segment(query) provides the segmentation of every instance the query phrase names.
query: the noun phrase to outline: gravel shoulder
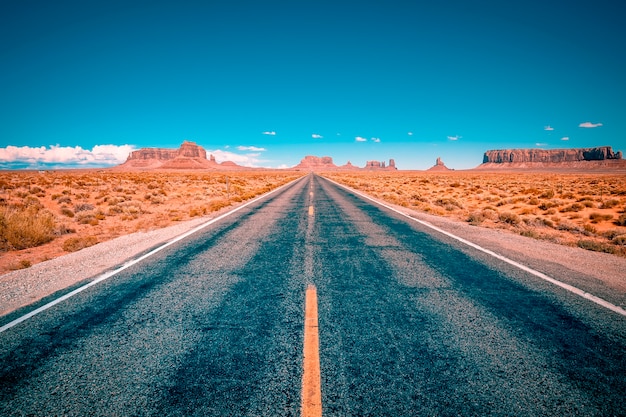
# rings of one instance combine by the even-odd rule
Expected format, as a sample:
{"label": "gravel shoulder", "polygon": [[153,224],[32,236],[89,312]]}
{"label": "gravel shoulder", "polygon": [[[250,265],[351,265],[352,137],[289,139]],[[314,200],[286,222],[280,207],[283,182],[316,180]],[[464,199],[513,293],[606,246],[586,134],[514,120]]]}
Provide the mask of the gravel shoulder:
{"label": "gravel shoulder", "polygon": [[[418,212],[397,206],[398,210],[415,218],[432,224],[440,228],[544,273],[582,289],[622,307],[626,309],[626,259],[612,255],[588,251],[524,237],[508,231],[483,228],[445,218]],[[130,234],[57,258],[37,264],[27,269],[15,271],[0,276],[0,316],[8,314],[20,308],[38,301],[58,291],[99,275],[134,258],[138,255],[164,243],[236,207],[232,206],[209,216],[195,219],[162,229]]]}

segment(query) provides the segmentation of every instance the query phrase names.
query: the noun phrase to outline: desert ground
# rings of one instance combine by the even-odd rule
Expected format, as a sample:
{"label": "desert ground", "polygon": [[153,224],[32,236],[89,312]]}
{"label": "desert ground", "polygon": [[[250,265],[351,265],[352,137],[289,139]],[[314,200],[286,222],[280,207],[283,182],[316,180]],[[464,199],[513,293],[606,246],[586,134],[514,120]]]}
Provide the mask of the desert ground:
{"label": "desert ground", "polygon": [[[108,170],[85,171],[0,172],[0,274],[30,266],[122,235],[161,228],[186,220],[205,215],[252,198],[305,174],[292,171],[190,172],[119,172]],[[325,176],[393,204],[483,227],[496,228],[534,238],[626,257],[626,174],[594,174],[522,173],[455,171],[444,172],[398,171],[394,172],[326,172]]]}
{"label": "desert ground", "polygon": [[445,216],[477,226],[500,229],[530,237],[620,256],[626,256],[626,175],[606,173],[591,174],[571,173],[474,172],[470,171],[422,172],[399,171],[379,173],[326,173],[326,177],[393,204],[440,216]]}
{"label": "desert ground", "polygon": [[17,269],[27,268],[36,263],[57,257],[122,235],[161,228],[186,220],[205,215],[255,197],[303,175],[292,171],[188,172],[117,172],[110,170],[90,170],[68,171],[0,172],[0,274]]}

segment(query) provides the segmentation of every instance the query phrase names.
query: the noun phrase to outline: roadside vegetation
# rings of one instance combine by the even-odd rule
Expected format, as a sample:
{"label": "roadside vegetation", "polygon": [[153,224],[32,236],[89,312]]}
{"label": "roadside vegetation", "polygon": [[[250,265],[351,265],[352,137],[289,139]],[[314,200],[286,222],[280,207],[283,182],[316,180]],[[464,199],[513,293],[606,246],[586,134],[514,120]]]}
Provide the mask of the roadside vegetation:
{"label": "roadside vegetation", "polygon": [[252,199],[304,174],[290,171],[206,172],[118,172],[104,170],[96,171],[0,172],[0,273],[13,269],[25,268],[35,263],[129,233],[165,227],[177,222],[209,214],[230,205]]}
{"label": "roadside vegetation", "polygon": [[327,177],[390,203],[427,213],[454,218],[477,226],[504,229],[529,237],[626,257],[626,175],[596,174],[481,173],[459,172],[436,173],[420,172],[352,173],[325,173]]}

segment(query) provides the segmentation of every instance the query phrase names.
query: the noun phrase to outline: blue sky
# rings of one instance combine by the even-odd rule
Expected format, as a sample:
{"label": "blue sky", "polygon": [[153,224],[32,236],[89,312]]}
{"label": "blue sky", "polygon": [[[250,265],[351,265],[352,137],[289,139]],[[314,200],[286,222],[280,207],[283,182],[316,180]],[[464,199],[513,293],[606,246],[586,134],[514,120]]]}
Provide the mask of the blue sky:
{"label": "blue sky", "polygon": [[557,148],[609,146],[626,152],[626,10],[616,1],[382,1],[378,2],[324,1],[19,1],[1,1],[0,7],[0,168],[59,166],[103,166],[124,160],[130,150],[143,147],[177,147],[185,140],[194,141],[222,160],[229,159],[246,166],[293,167],[304,155],[331,156],[338,165],[351,162],[362,167],[366,161],[395,159],[399,169],[427,169],[440,157],[450,168],[463,169],[480,165],[485,150],[508,148]]}

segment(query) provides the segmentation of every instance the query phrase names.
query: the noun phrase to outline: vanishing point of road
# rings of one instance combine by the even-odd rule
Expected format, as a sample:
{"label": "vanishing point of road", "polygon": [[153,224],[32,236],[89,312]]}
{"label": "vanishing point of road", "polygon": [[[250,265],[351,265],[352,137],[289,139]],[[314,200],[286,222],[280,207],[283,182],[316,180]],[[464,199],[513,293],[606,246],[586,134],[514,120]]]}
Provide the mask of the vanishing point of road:
{"label": "vanishing point of road", "polygon": [[[626,317],[512,265],[361,197],[313,173],[261,198],[138,261],[13,325],[16,314],[0,319],[0,416],[6,416],[374,416],[626,416]],[[36,306],[20,310],[17,315],[25,315]]]}

